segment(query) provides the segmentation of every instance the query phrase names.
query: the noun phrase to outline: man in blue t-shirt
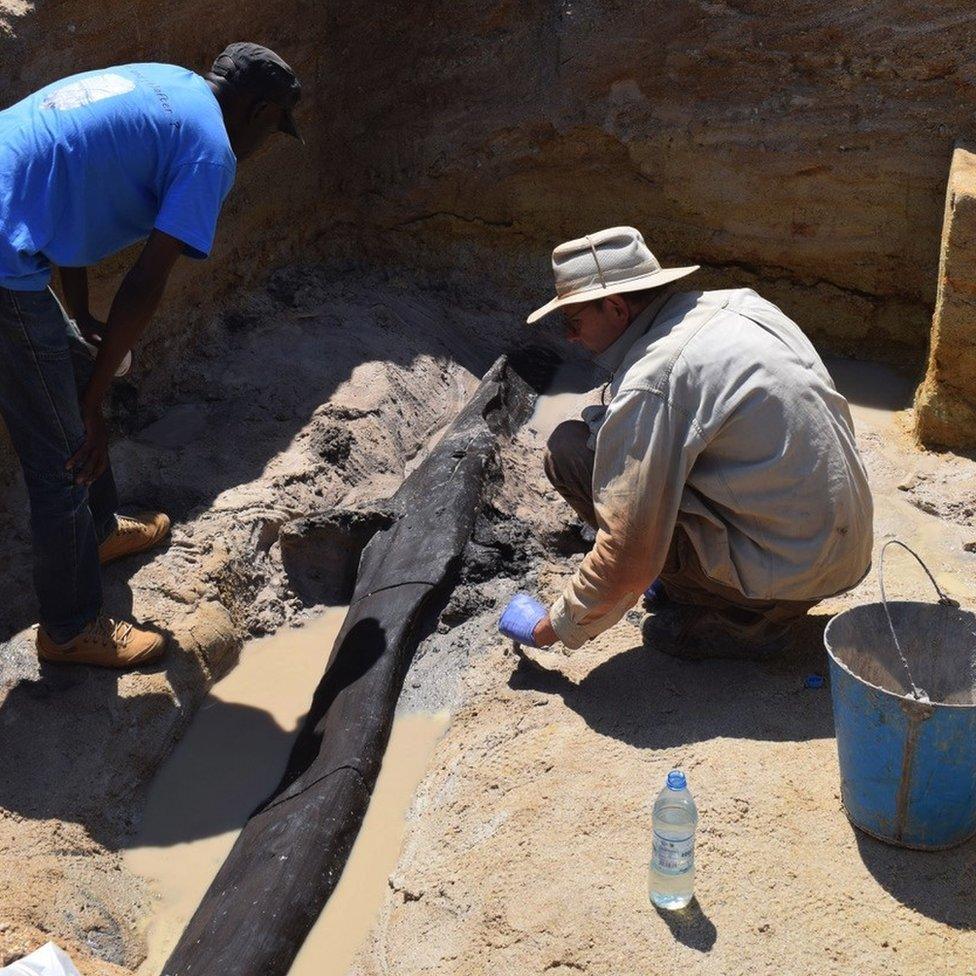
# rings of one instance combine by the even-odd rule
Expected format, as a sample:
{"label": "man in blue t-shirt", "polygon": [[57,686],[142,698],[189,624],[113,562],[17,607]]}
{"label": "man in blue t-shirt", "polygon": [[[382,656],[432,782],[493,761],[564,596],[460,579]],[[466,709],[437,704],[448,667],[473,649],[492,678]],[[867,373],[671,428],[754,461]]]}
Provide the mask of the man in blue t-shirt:
{"label": "man in blue t-shirt", "polygon": [[[206,258],[211,249],[221,205],[234,181],[237,162],[253,154],[275,130],[299,136],[291,113],[301,91],[293,70],[272,51],[254,44],[234,43],[221,54],[205,77],[169,64],[133,64],[80,74],[50,85],[0,113],[0,411],[21,462],[30,500],[35,584],[40,607],[37,647],[42,660],[119,667],[139,666],[163,654],[164,637],[103,615],[99,564],[158,545],[169,532],[169,518],[160,512],[132,518],[116,514],[117,498],[109,461],[102,404],[110,383],[155,312],[177,257]],[[106,323],[97,322],[89,312],[87,267],[139,240],[147,242],[116,293]],[[49,288],[53,265],[58,267],[69,320]]]}

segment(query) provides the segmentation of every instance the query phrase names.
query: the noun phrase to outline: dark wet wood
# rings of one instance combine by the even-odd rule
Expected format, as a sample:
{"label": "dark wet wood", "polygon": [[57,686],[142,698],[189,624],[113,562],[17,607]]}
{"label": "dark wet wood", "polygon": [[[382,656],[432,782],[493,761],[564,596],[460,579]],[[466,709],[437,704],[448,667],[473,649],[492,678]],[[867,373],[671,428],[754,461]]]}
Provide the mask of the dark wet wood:
{"label": "dark wet wood", "polygon": [[413,651],[449,596],[481,502],[488,468],[495,456],[497,433],[510,431],[526,416],[531,396],[501,358],[485,376],[479,388],[422,465],[404,483],[391,502],[397,519],[375,533],[363,552],[350,609],[305,722],[293,748],[284,777],[272,796],[251,816],[163,970],[170,976],[284,976],[339,879],[366,811],[392,725],[396,703]]}

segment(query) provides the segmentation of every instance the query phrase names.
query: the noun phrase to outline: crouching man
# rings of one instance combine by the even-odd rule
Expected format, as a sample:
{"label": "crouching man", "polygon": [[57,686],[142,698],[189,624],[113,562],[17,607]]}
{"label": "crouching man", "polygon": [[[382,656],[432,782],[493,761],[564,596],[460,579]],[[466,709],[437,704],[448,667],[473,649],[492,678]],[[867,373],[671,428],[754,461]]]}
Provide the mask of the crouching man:
{"label": "crouching man", "polygon": [[683,291],[673,284],[699,268],[661,268],[636,229],[617,226],[558,246],[552,255],[557,297],[528,317],[529,323],[562,308],[568,341],[581,343],[611,375],[602,408],[588,409],[590,417],[561,423],[549,440],[544,466],[549,480],[582,519],[596,530],[595,544],[550,610],[522,593],[505,608],[500,631],[522,643],[541,648],[559,642],[573,650],[615,624],[644,594],[655,613],[645,626],[645,637],[662,651],[686,657],[761,656],[786,647],[792,627],[816,602],[855,586],[869,570],[872,546],[872,500],[846,400],[839,394],[818,354],[795,323],[752,290]]}

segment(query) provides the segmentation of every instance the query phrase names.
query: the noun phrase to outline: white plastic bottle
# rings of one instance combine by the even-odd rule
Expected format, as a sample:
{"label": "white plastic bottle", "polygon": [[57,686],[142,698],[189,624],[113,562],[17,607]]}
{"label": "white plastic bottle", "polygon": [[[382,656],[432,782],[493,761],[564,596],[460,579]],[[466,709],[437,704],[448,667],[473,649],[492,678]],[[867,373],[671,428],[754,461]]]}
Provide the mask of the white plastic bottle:
{"label": "white plastic bottle", "polygon": [[685,774],[678,769],[668,773],[666,784],[656,800],[653,811],[653,831],[652,852],[649,869],[649,892],[652,903],[659,907],[672,910],[684,908],[692,900],[694,887],[694,844],[698,815],[694,801],[688,789]]}

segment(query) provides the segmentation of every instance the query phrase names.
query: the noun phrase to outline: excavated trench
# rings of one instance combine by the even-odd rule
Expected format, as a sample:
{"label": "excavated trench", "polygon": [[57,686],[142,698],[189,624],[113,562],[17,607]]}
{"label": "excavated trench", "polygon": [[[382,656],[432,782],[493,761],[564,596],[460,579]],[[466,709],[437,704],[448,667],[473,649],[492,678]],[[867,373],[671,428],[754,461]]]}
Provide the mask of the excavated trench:
{"label": "excavated trench", "polygon": [[[301,719],[320,672],[344,667],[342,653],[333,661],[329,652],[356,629],[340,631],[347,607],[333,607],[313,615],[300,630],[291,626],[246,646],[235,669],[214,686],[180,744],[153,781],[141,829],[124,861],[130,870],[151,881],[160,898],[148,923],[148,954],[138,973],[150,974],[160,971],[237,837],[239,828],[270,794],[295,744],[294,728],[311,718]],[[406,813],[435,743],[447,726],[465,665],[453,655],[441,661],[437,683],[406,675],[412,690],[424,689],[422,696],[404,694],[385,749],[381,773],[347,865],[340,861],[341,879],[293,963],[275,971],[344,975],[370,930],[397,859]],[[365,543],[401,517],[381,505],[357,511],[344,510],[299,521],[282,531],[283,561],[294,589],[325,598],[348,598]],[[438,633],[445,633],[472,614],[464,609],[465,590],[473,584],[492,584],[500,573],[511,577],[535,549],[520,532],[518,551],[494,522],[507,521],[496,509],[481,509],[483,501],[496,494],[501,475],[496,447],[491,450],[487,481],[474,496],[473,531],[464,546],[456,586],[448,586],[449,602],[438,615]],[[508,427],[524,418],[526,389],[518,377],[509,374],[496,422]],[[448,449],[440,444],[449,431],[437,430],[407,466],[415,471],[423,458]],[[539,349],[525,351],[537,377],[552,370],[552,356]],[[395,601],[380,609],[378,623],[389,633],[398,622],[382,617],[399,609]],[[220,896],[219,913],[233,917],[239,910],[234,897]],[[450,486],[435,475],[432,490],[446,493],[434,506],[449,505]],[[280,914],[283,891],[277,886],[269,896],[275,905],[267,924]],[[389,557],[400,564],[412,556],[394,541]],[[238,969],[249,965],[232,939],[230,955]],[[376,703],[356,692],[356,707],[368,711]],[[247,757],[246,767],[228,768],[228,755]],[[193,947],[185,965],[196,968],[198,948]],[[430,539],[417,538],[413,545],[430,546]],[[172,956],[164,970],[179,969]],[[314,890],[302,890],[303,899],[313,898]],[[412,515],[412,503],[397,510]]]}
{"label": "excavated trench", "polygon": [[[817,613],[801,655],[763,675],[697,668],[694,679],[709,719],[687,700],[686,673],[640,645],[640,612],[577,655],[540,654],[537,670],[520,668],[494,630],[500,607],[519,588],[554,597],[588,544],[541,474],[541,452],[549,429],[599,395],[599,376],[578,361],[561,362],[554,345],[525,349],[514,309],[487,293],[472,312],[471,295],[367,278],[354,284],[312,267],[281,273],[298,286],[284,305],[275,281],[216,326],[198,377],[188,370],[169,401],[143,401],[127,415],[130,434],[114,446],[121,481],[130,498],[151,486],[180,519],[168,551],[110,572],[110,600],[127,594],[136,615],[167,627],[175,642],[165,668],[142,676],[38,671],[25,633],[1,659],[10,688],[2,710],[6,747],[0,759],[4,817],[0,898],[10,956],[52,936],[76,956],[85,974],[156,973],[248,814],[276,780],[327,654],[339,612],[321,609],[348,598],[360,544],[389,519],[383,504],[435,446],[501,345],[512,345],[519,371],[548,394],[511,442],[503,441],[450,598],[414,657],[403,688],[386,770],[348,871],[291,972],[365,973],[560,969],[624,972],[641,925],[659,925],[638,908],[645,812],[627,777],[647,792],[659,766],[682,762],[706,785],[702,915],[673,933],[687,962],[709,945],[711,920],[735,928],[726,908],[747,894],[721,862],[742,815],[723,806],[732,794],[758,810],[756,828],[778,838],[768,852],[750,849],[749,857],[772,868],[783,853],[786,806],[766,807],[757,792],[812,775],[821,801],[805,790],[804,829],[831,837],[830,865],[862,863],[831,795],[831,726],[826,699],[796,697],[804,673],[822,668]],[[859,436],[879,501],[878,534],[897,533],[929,556],[944,588],[962,600],[973,599],[963,569],[973,526],[971,461],[917,453],[903,429],[912,384],[881,368],[832,360],[831,367],[854,404]],[[897,878],[912,867],[868,849],[862,854],[865,873],[849,878],[874,913],[898,897],[926,916],[919,943],[932,950],[950,924],[966,932],[972,916],[950,893],[934,905],[952,863],[931,863],[913,895]],[[744,764],[762,764],[769,746],[783,769],[734,788],[730,778]],[[804,901],[789,897],[789,913],[804,946],[821,937]],[[608,909],[586,923],[577,909],[600,891]],[[744,931],[734,938],[771,963],[777,957]],[[898,569],[893,587],[921,595],[924,587]],[[824,613],[873,595],[869,581]],[[969,943],[953,936],[940,950],[950,960]],[[245,477],[223,488],[224,466],[235,465]],[[360,509],[340,524],[319,512]],[[575,894],[580,876],[597,879],[589,894]],[[611,953],[598,925],[606,926],[623,956]],[[618,832],[628,856],[605,847]],[[760,719],[770,702],[780,719]]]}
{"label": "excavated trench", "polygon": [[[128,433],[112,445],[122,497],[172,511],[176,526],[168,549],[106,572],[106,606],[163,628],[170,636],[170,654],[158,671],[123,675],[80,669],[38,668],[29,627],[12,636],[1,655],[3,748],[0,752],[0,912],[5,959],[17,957],[48,932],[80,959],[86,973],[137,968],[146,953],[145,935],[175,864],[209,857],[226,842],[248,804],[287,744],[296,718],[306,707],[332,643],[323,635],[312,653],[283,656],[280,688],[271,668],[267,699],[226,700],[258,660],[269,663],[273,655],[242,644],[349,597],[359,547],[387,518],[381,506],[434,446],[511,333],[512,312],[487,296],[471,311],[470,297],[442,286],[431,291],[367,274],[353,283],[317,268],[285,269],[214,322],[196,360],[179,369],[163,397],[123,386],[114,399],[117,425]],[[11,548],[11,567],[0,581],[13,632],[31,620],[25,499],[16,481],[7,492],[3,515]],[[153,812],[143,821],[147,789],[157,768],[188,728],[196,738],[212,739],[210,751],[182,747],[204,785],[156,786],[152,803],[165,793],[176,806],[172,816]],[[149,933],[150,950],[165,942],[181,909],[168,904]],[[336,534],[316,512],[363,509]],[[410,710],[434,714],[451,703],[432,690],[429,701]],[[208,688],[224,674],[232,685],[205,699]],[[203,732],[189,722],[204,701]],[[122,856],[133,846],[155,849],[156,861],[146,852]],[[149,883],[131,865],[148,864]],[[295,699],[275,699],[289,688]]]}
{"label": "excavated trench", "polygon": [[[696,749],[669,757],[638,711],[649,707],[652,725],[663,720],[653,699],[615,703],[616,688],[647,680],[628,665],[590,689],[584,672],[633,638],[638,612],[598,646],[571,659],[543,653],[541,671],[519,669],[494,631],[498,612],[518,588],[553,597],[588,546],[573,518],[541,477],[541,450],[552,426],[599,397],[599,377],[589,365],[561,359],[554,344],[526,349],[515,309],[488,293],[475,306],[470,294],[365,276],[355,283],[308,266],[283,272],[214,324],[212,337],[166,398],[120,397],[117,416],[130,433],[113,447],[123,493],[169,506],[178,520],[168,551],[109,571],[109,597],[173,634],[173,647],[164,669],[140,675],[38,670],[26,631],[0,660],[9,690],[1,711],[6,743],[0,761],[4,807],[0,899],[9,955],[25,952],[49,933],[72,952],[86,973],[157,972],[246,818],[277,779],[328,653],[338,613],[320,608],[348,599],[360,547],[389,518],[383,504],[435,446],[501,346],[510,345],[519,371],[547,394],[511,443],[503,443],[454,588],[434,633],[420,644],[404,684],[385,778],[349,868],[295,967],[387,972],[391,951],[416,960],[437,948],[436,972],[451,971],[452,956],[477,957],[479,941],[515,938],[489,906],[507,903],[529,878],[507,866],[499,876],[480,853],[503,840],[512,816],[523,826],[497,853],[504,863],[524,843],[537,859],[547,817],[535,805],[569,790],[552,811],[561,821],[568,809],[588,823],[587,803],[564,777],[593,778],[551,752],[545,727],[562,742],[564,715],[580,708],[600,741],[634,740],[653,762],[694,760]],[[837,361],[830,365],[852,401],[876,491],[884,493],[879,524],[934,555],[942,586],[965,600],[967,591],[955,569],[969,537],[972,465],[913,452],[894,411],[909,404],[912,384],[878,367]],[[411,916],[436,927],[447,911],[453,936],[427,945],[402,929]],[[593,762],[635,772],[626,756],[605,755],[578,729],[572,733]],[[789,672],[819,667],[815,633]],[[830,736],[829,718],[819,706],[804,721],[818,737]],[[665,668],[665,689],[676,695],[682,677]],[[359,509],[339,524],[318,512]],[[436,891],[422,864],[440,863]],[[624,798],[605,815],[632,817]],[[515,927],[550,925],[546,912]],[[773,678],[773,695],[785,695],[782,675]],[[28,580],[13,573],[14,581],[22,600]],[[447,713],[456,719],[437,746]],[[518,800],[525,788],[538,792],[537,801]],[[610,787],[602,780],[587,787],[598,795]],[[520,741],[527,750],[521,760],[509,752]],[[472,780],[472,762],[488,776]],[[176,741],[182,742],[152,781]]]}
{"label": "excavated trench", "polygon": [[[551,289],[546,259],[553,243],[611,223],[637,223],[665,264],[702,263],[701,287],[753,286],[789,311],[824,349],[919,370],[928,340],[949,149],[971,126],[973,16],[963,3],[834,4],[651,2],[640,5],[436,2],[419,15],[414,5],[326,5],[299,0],[263,7],[217,0],[204,19],[195,4],[0,2],[0,77],[11,100],[70,71],[150,57],[202,68],[230,37],[258,37],[290,58],[307,84],[299,118],[308,146],[282,145],[242,169],[210,262],[180,267],[130,381],[117,384],[111,404],[116,472],[126,502],[169,510],[176,524],[168,549],[106,572],[106,607],[166,630],[172,650],[160,669],[130,676],[37,666],[25,496],[8,451],[0,444],[0,529],[6,560],[0,586],[0,966],[52,938],[71,952],[85,976],[154,972],[250,809],[275,781],[328,647],[335,606],[349,597],[358,545],[385,519],[383,504],[418,466],[499,353],[524,347],[523,314]],[[824,666],[817,632],[827,613],[875,596],[873,580],[817,612],[801,655],[768,671],[678,667],[641,645],[639,612],[571,658],[540,654],[543,671],[518,668],[494,630],[499,609],[517,588],[554,596],[588,545],[539,472],[545,435],[593,379],[577,362],[564,367],[546,336],[518,367],[550,395],[501,455],[448,604],[415,655],[401,695],[389,766],[404,778],[377,791],[382,836],[393,846],[369,865],[371,825],[340,887],[292,972],[321,971],[316,943],[357,974],[690,972],[965,972],[975,949],[973,904],[956,880],[976,871],[972,849],[915,862],[853,838],[837,806],[830,707],[799,690],[804,673]],[[897,533],[928,555],[945,590],[971,602],[976,525],[974,466],[967,458],[919,452],[905,431],[912,382],[838,362],[878,501],[878,538]],[[701,912],[685,923],[649,915],[641,888],[648,796],[661,768],[680,762],[702,786]],[[129,255],[103,266],[93,280],[95,311],[104,311]],[[356,508],[373,513],[336,527],[321,512]],[[896,567],[893,588],[922,597],[924,588]]]}

